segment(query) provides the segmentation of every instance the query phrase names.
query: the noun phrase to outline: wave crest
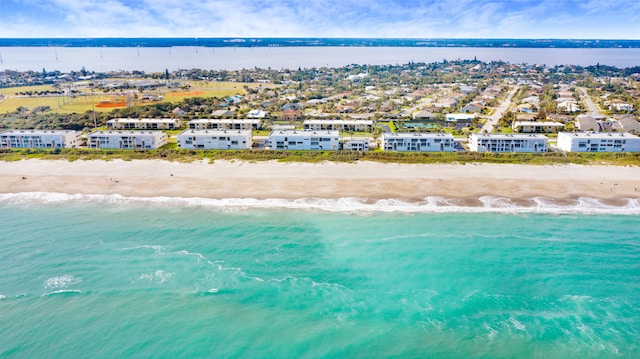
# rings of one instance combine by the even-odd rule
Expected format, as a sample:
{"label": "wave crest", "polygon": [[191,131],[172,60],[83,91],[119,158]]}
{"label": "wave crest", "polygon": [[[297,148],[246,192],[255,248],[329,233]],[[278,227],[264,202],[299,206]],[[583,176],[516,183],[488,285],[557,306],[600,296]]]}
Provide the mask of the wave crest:
{"label": "wave crest", "polygon": [[334,212],[361,213],[389,212],[408,213],[476,213],[489,212],[513,214],[526,213],[561,214],[607,214],[636,215],[640,214],[640,198],[627,198],[611,201],[588,197],[566,200],[557,200],[545,197],[536,197],[525,199],[513,199],[504,197],[484,196],[477,199],[464,199],[430,196],[414,202],[397,199],[370,200],[359,198],[340,198],[336,199],[314,198],[287,199],[275,198],[260,199],[250,198],[227,198],[221,199],[170,197],[126,197],[121,195],[73,194],[42,192],[23,192],[19,193],[0,194],[0,202],[11,205],[53,203],[100,203],[120,205],[138,204],[147,206],[151,205],[159,207],[197,207],[217,209],[227,211],[235,211],[249,209],[289,209]]}

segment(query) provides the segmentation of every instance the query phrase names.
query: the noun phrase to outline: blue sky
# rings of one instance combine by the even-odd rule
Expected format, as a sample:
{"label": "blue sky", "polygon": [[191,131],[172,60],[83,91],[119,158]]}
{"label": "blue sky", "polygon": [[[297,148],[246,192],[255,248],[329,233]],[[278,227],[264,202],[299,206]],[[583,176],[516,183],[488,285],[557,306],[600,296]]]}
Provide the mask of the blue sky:
{"label": "blue sky", "polygon": [[0,0],[0,37],[77,37],[82,38],[105,37],[365,37],[398,38],[588,38],[603,39],[640,39],[640,1],[636,0],[428,0],[414,0]]}

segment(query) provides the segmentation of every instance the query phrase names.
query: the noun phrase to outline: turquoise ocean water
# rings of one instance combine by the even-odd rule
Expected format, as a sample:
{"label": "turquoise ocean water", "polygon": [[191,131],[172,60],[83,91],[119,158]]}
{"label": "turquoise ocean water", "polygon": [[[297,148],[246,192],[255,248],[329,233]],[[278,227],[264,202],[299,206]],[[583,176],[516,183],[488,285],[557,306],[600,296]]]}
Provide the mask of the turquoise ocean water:
{"label": "turquoise ocean water", "polygon": [[557,358],[594,357],[639,357],[640,349],[640,215],[636,214],[522,213],[444,211],[420,213],[341,211],[250,206],[175,205],[168,201],[133,201],[112,197],[78,197],[61,200],[0,196],[0,358],[160,357],[534,357]]}

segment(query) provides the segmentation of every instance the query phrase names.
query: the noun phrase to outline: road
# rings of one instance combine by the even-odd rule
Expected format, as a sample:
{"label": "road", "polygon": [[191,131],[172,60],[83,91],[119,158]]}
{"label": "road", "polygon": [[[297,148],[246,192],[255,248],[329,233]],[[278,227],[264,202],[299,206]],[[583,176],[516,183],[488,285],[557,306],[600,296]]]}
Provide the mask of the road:
{"label": "road", "polygon": [[497,107],[495,111],[492,115],[488,117],[486,123],[482,127],[480,133],[491,133],[497,124],[499,120],[510,106],[512,98],[518,90],[520,86],[515,86],[507,95],[504,101]]}
{"label": "road", "polygon": [[591,115],[597,115],[601,114],[597,107],[593,102],[591,98],[588,94],[586,89],[583,87],[578,87],[581,93],[588,110],[589,111]]}

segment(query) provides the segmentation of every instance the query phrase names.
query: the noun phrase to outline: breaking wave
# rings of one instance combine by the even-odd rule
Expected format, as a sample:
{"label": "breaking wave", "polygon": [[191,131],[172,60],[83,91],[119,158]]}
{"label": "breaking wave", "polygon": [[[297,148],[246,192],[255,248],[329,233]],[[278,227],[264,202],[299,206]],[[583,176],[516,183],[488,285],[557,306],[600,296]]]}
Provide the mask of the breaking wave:
{"label": "breaking wave", "polygon": [[588,197],[581,197],[574,199],[558,200],[545,197],[536,197],[524,199],[513,199],[504,197],[486,196],[475,199],[448,198],[432,196],[415,201],[392,199],[371,200],[359,198],[341,198],[335,199],[313,198],[288,199],[274,198],[263,199],[247,198],[226,198],[222,199],[167,197],[126,197],[121,195],[73,194],[42,192],[22,192],[16,193],[0,194],[0,203],[11,205],[41,203],[101,203],[119,205],[137,204],[146,206],[151,205],[159,207],[197,207],[233,211],[248,209],[286,209],[333,212],[362,213],[387,212],[410,213],[478,213],[486,212],[505,213],[584,214],[605,214],[636,215],[640,214],[640,198],[629,198],[614,200],[605,200]]}

